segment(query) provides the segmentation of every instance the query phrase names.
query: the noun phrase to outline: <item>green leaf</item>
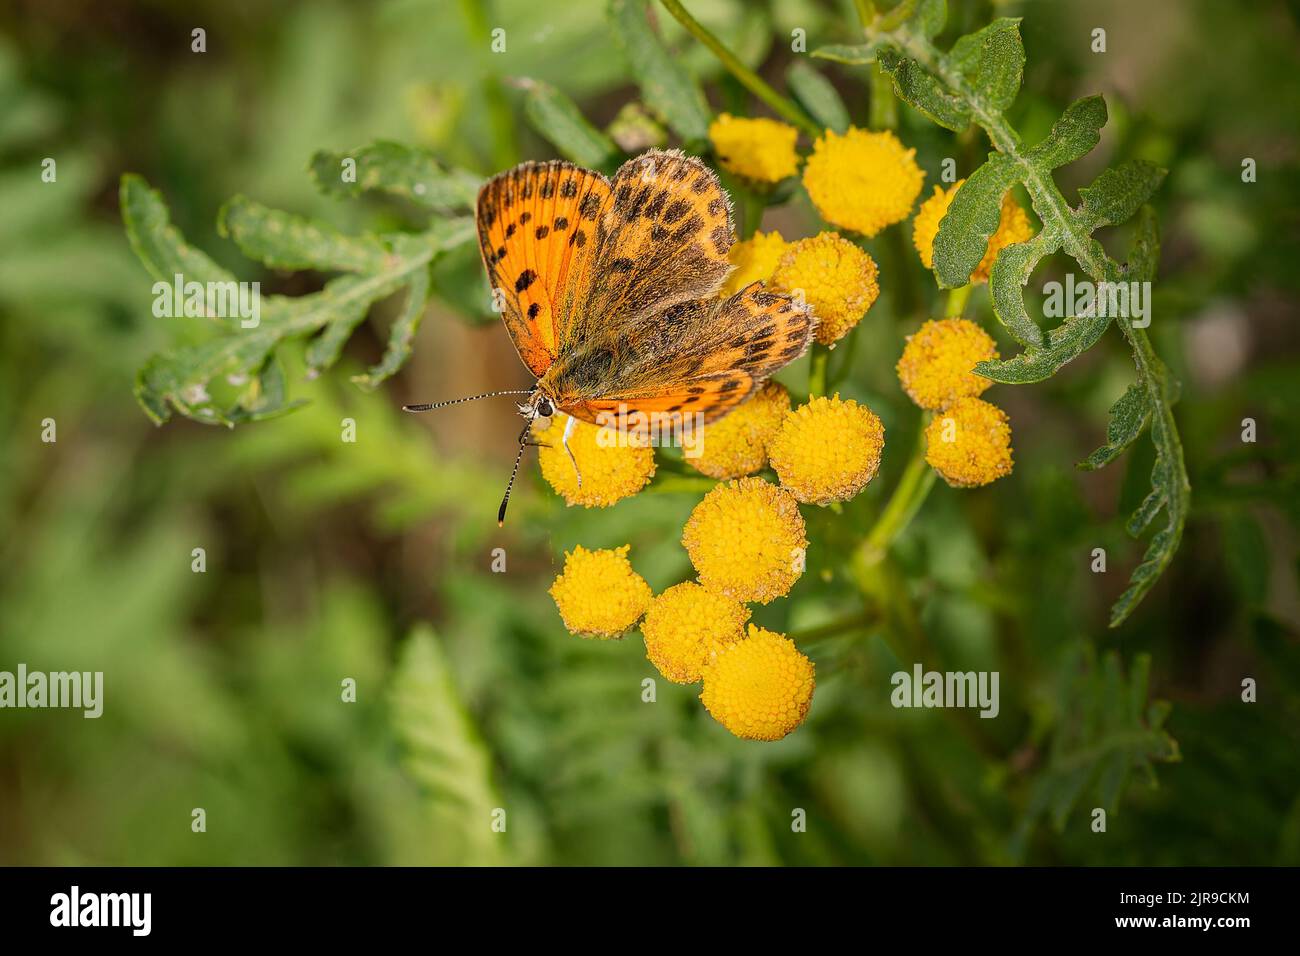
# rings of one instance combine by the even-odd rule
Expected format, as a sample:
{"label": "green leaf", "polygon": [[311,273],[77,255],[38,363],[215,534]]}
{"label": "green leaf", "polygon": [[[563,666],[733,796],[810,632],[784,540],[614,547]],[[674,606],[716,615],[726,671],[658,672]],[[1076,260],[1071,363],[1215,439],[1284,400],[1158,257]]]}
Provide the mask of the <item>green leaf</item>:
{"label": "green leaf", "polygon": [[310,170],[318,188],[328,196],[355,197],[366,191],[379,191],[398,196],[430,209],[449,210],[474,207],[482,178],[465,170],[444,168],[429,152],[391,142],[379,142],[344,153],[321,150],[314,154],[310,163]]}
{"label": "green leaf", "polygon": [[1082,470],[1096,470],[1111,462],[1121,454],[1142,434],[1150,419],[1151,407],[1146,393],[1138,383],[1130,385],[1111,407],[1107,429],[1107,442],[1076,466]]}
{"label": "green leaf", "polygon": [[1164,727],[1170,708],[1162,701],[1148,701],[1149,655],[1138,654],[1127,677],[1117,652],[1107,652],[1098,666],[1092,646],[1086,643],[1066,658],[1060,680],[1061,707],[1056,717],[1047,762],[1034,783],[1014,841],[1023,849],[1038,819],[1048,816],[1059,833],[1080,799],[1091,790],[1095,804],[1114,815],[1131,776],[1137,772],[1149,787],[1157,786],[1154,763],[1180,761],[1180,748]]}
{"label": "green leaf", "polygon": [[987,361],[978,363],[973,370],[978,374],[1004,384],[1029,384],[1050,378],[1061,368],[1096,343],[1112,322],[1109,316],[1071,317],[1048,333],[1048,340],[1046,346],[1026,348],[1021,354],[1004,361]]}
{"label": "green leaf", "polygon": [[895,93],[901,99],[943,127],[953,131],[960,132],[970,125],[971,113],[966,103],[914,60],[902,56],[890,48],[883,48],[878,52],[877,59],[881,69],[891,76]]}
{"label": "green leaf", "polygon": [[464,706],[438,640],[429,625],[417,625],[401,650],[389,695],[390,724],[402,751],[402,768],[421,789],[438,840],[435,849],[440,865],[502,863],[506,858],[504,835],[493,830],[493,815],[503,804],[491,780],[491,763],[487,749]]}
{"label": "green leaf", "polygon": [[841,134],[848,130],[850,123],[849,113],[837,91],[827,78],[802,60],[797,60],[786,72],[786,83],[796,98],[819,124]]}
{"label": "green leaf", "polygon": [[702,91],[681,60],[670,53],[650,23],[645,0],[610,0],[609,11],[615,30],[623,45],[633,74],[647,106],[687,143],[706,140],[712,114]]}
{"label": "green leaf", "polygon": [[127,173],[121,177],[119,196],[122,216],[130,245],[151,276],[158,280],[171,283],[178,274],[186,281],[227,283],[235,281],[235,277],[202,252],[189,245],[170,221],[170,215],[159,193],[149,187],[142,177]]}
{"label": "green leaf", "polygon": [[902,0],[887,13],[879,14],[873,28],[883,31],[894,31],[906,26],[916,31],[922,38],[929,39],[939,34],[943,29],[947,19],[946,0]]}
{"label": "green leaf", "polygon": [[946,288],[965,286],[987,251],[989,240],[997,229],[1000,221],[1003,196],[1014,181],[1015,172],[1009,159],[995,154],[975,171],[957,191],[940,225],[933,244],[933,267],[941,285]]}
{"label": "green leaf", "polygon": [[995,315],[1019,343],[1030,348],[1042,347],[1043,332],[1029,316],[1024,303],[1023,289],[1040,261],[1059,247],[1059,240],[1053,232],[1045,230],[1029,241],[1008,246],[999,251],[990,272],[989,285],[991,301]]}
{"label": "green leaf", "polygon": [[1020,18],[998,18],[979,31],[962,37],[953,45],[950,55],[958,69],[971,86],[973,92],[989,110],[1000,114],[1013,103],[1020,89],[1025,61],[1025,53],[1019,33]]}
{"label": "green leaf", "polygon": [[342,234],[327,224],[270,208],[242,196],[235,196],[224,205],[218,214],[218,233],[234,240],[244,254],[276,269],[366,272],[381,269],[387,252],[383,244],[373,237],[353,237]]}
{"label": "green leaf", "polygon": [[229,415],[230,422],[237,424],[268,420],[285,414],[307,404],[305,400],[287,401],[287,388],[283,366],[273,354],[268,356],[261,370],[249,382],[236,407]]}
{"label": "green leaf", "polygon": [[384,354],[380,362],[361,375],[354,376],[352,380],[366,390],[372,390],[399,370],[411,354],[414,337],[426,311],[430,290],[429,268],[414,271],[407,288],[405,301],[402,309],[392,324]]}
{"label": "green leaf", "polygon": [[585,167],[600,169],[611,165],[621,153],[613,140],[586,120],[572,100],[552,86],[543,82],[525,78],[516,83],[526,91],[524,103],[526,116],[531,126],[542,136],[554,145],[567,158]]}
{"label": "green leaf", "polygon": [[1027,158],[1035,165],[1050,170],[1067,164],[1085,155],[1093,149],[1100,140],[1100,130],[1107,122],[1107,109],[1103,98],[1099,95],[1092,95],[1081,99],[1070,105],[1053,125],[1047,137],[1030,151]]}
{"label": "green leaf", "polygon": [[1134,160],[1106,170],[1089,186],[1079,189],[1082,202],[1081,216],[1089,230],[1108,225],[1116,225],[1127,221],[1150,197],[1164,180],[1167,171],[1151,163],[1141,160]]}

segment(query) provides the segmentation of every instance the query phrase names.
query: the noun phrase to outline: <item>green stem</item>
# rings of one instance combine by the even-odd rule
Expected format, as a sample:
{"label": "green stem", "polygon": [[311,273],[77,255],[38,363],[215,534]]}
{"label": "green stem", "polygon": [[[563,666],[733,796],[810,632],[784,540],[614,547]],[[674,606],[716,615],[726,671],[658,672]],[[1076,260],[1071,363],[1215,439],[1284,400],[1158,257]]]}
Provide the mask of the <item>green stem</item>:
{"label": "green stem", "polygon": [[757,232],[761,223],[766,204],[764,197],[748,189],[733,190],[733,195],[738,196],[741,209],[741,240],[748,240]]}
{"label": "green stem", "polygon": [[783,96],[745,65],[715,36],[689,13],[678,0],[661,0],[662,4],[683,26],[690,33],[710,50],[737,80],[785,120],[802,128],[813,137],[819,136],[825,131],[792,101]]}
{"label": "green stem", "polygon": [[973,288],[970,284],[949,290],[947,297],[945,309],[945,318],[956,318],[961,317]]}
{"label": "green stem", "polygon": [[892,80],[877,64],[871,78],[871,89],[869,107],[869,125],[874,130],[897,129],[898,123],[897,102],[892,89]]}
{"label": "green stem", "polygon": [[813,641],[819,639],[866,628],[879,621],[879,616],[873,612],[862,611],[855,614],[838,619],[819,626],[798,631],[789,632],[786,636],[797,643]]}
{"label": "green stem", "polygon": [[852,562],[853,573],[861,586],[875,567],[884,559],[893,543],[907,526],[919,510],[935,481],[935,473],[925,460],[926,445],[925,430],[922,426],[910,458],[891,497],[855,553]]}
{"label": "green stem", "polygon": [[825,395],[827,384],[827,372],[830,352],[828,347],[814,341],[811,351],[809,374],[809,399]]}

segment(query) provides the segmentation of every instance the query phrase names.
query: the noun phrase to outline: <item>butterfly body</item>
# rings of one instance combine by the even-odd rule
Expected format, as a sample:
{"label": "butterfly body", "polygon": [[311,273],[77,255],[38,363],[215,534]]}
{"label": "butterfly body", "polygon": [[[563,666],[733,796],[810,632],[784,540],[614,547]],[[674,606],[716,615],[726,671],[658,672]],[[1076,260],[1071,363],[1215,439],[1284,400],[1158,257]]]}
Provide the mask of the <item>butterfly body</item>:
{"label": "butterfly body", "polygon": [[731,268],[726,256],[734,240],[730,202],[712,172],[697,159],[675,151],[652,150],[625,163],[612,179],[566,162],[526,163],[493,178],[480,191],[477,208],[478,231],[485,270],[520,358],[537,378],[537,390],[520,409],[528,417],[544,402],[584,422],[636,428],[658,415],[695,415],[702,424],[719,419],[754,393],[773,372],[804,353],[812,338],[816,319],[805,305],[754,283],[725,300],[716,295]]}

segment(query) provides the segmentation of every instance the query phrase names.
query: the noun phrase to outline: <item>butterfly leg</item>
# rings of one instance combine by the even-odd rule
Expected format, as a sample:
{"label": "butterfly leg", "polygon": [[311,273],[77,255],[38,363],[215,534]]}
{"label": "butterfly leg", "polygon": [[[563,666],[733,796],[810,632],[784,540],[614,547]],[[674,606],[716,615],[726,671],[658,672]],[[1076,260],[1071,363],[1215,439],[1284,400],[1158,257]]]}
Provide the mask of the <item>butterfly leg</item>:
{"label": "butterfly leg", "polygon": [[570,458],[574,468],[579,490],[582,484],[582,477],[575,457],[568,443],[571,434],[575,429],[578,419],[574,417],[569,417],[564,430],[562,441],[562,445]]}

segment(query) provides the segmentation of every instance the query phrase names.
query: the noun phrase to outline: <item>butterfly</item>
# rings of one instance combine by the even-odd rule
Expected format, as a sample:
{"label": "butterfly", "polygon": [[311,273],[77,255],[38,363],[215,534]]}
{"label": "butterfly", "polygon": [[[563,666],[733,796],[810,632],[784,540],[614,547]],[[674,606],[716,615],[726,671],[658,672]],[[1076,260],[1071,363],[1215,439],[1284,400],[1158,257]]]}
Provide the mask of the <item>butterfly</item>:
{"label": "butterfly", "polygon": [[772,374],[807,351],[817,320],[802,299],[774,292],[755,281],[726,299],[717,294],[732,267],[727,255],[735,240],[731,203],[713,171],[699,159],[676,150],[653,149],[625,162],[612,178],[566,161],[526,162],[492,178],[479,190],[476,213],[477,232],[485,270],[508,332],[524,365],[536,379],[535,387],[440,403],[403,406],[414,412],[503,393],[528,395],[518,408],[526,423],[498,519],[501,524],[532,424],[559,411],[569,416],[563,447],[578,421],[644,432],[656,416],[691,415],[701,425],[718,420],[752,396]]}

